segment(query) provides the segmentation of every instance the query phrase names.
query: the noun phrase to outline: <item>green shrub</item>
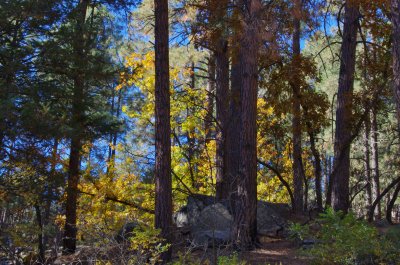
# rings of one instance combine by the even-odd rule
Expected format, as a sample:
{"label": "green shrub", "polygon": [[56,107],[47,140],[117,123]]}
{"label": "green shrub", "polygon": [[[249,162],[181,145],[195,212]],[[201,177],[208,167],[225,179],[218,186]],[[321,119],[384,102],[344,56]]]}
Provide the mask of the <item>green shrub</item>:
{"label": "green shrub", "polygon": [[329,208],[325,213],[321,214],[317,222],[321,225],[321,229],[313,234],[309,232],[308,228],[300,228],[292,224],[292,234],[297,235],[303,238],[307,236],[315,239],[316,243],[313,247],[305,252],[312,257],[315,264],[338,264],[342,265],[353,264],[377,264],[382,256],[383,252],[381,239],[379,238],[377,230],[366,222],[361,220],[357,220],[355,216],[351,213],[346,215],[340,212],[335,212]]}

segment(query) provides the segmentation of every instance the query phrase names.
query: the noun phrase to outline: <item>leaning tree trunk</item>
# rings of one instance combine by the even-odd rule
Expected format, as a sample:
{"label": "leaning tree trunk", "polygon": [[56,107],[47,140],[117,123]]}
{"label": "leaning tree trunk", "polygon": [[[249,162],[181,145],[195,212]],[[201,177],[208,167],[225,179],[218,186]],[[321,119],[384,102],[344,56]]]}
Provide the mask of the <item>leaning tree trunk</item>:
{"label": "leaning tree trunk", "polygon": [[84,68],[86,63],[84,51],[85,43],[85,31],[84,29],[86,17],[86,13],[90,4],[90,0],[81,0],[77,6],[75,39],[73,45],[76,67],[78,70],[74,78],[72,110],[72,119],[73,133],[71,137],[71,141],[68,172],[68,180],[66,192],[66,216],[63,240],[63,254],[69,254],[75,252],[76,248],[77,225],[77,213],[78,187],[80,176],[80,165],[83,136],[83,127],[84,104],[83,100],[85,87],[85,76],[82,69]]}
{"label": "leaning tree trunk", "polygon": [[[154,0],[155,8],[155,148],[156,152],[155,173],[156,188],[155,209],[155,227],[161,230],[161,236],[165,239],[167,243],[171,243],[172,232],[171,228],[172,224],[172,190],[171,167],[171,138],[170,115],[170,93],[169,88],[170,84],[169,77],[169,33],[168,10],[168,0]],[[167,263],[171,258],[171,251],[170,249],[162,254],[163,263]]]}
{"label": "leaning tree trunk", "polygon": [[243,249],[248,249],[253,247],[256,241],[257,227],[257,158],[257,125],[256,121],[257,109],[258,69],[258,52],[260,44],[260,25],[259,15],[262,5],[260,0],[249,0],[242,2],[243,29],[240,38],[240,48],[239,55],[241,87],[241,105],[240,112],[241,116],[240,149],[240,161],[239,178],[237,184],[237,195],[234,219],[234,226],[232,232],[234,243],[239,247]]}
{"label": "leaning tree trunk", "polygon": [[345,10],[344,24],[340,58],[341,59],[339,76],[338,97],[337,102],[336,119],[335,140],[334,147],[335,153],[334,164],[334,168],[332,176],[332,202],[334,210],[347,212],[349,208],[349,190],[350,168],[350,142],[352,134],[352,129],[353,117],[352,113],[353,103],[353,92],[355,64],[357,33],[359,16],[359,8],[356,4],[346,0],[344,11]]}
{"label": "leaning tree trunk", "polygon": [[294,194],[294,201],[293,210],[297,213],[302,213],[304,208],[303,191],[303,183],[306,178],[304,172],[302,158],[302,143],[301,136],[302,138],[301,123],[301,111],[300,107],[301,103],[301,92],[300,83],[298,79],[301,78],[299,70],[301,57],[300,50],[300,39],[301,31],[300,26],[302,5],[301,0],[294,0],[294,17],[293,50],[293,60],[294,72],[292,77],[291,84],[293,94],[292,105],[292,111],[293,119],[292,117],[293,161]]}
{"label": "leaning tree trunk", "polygon": [[389,202],[387,206],[386,215],[386,220],[391,224],[393,224],[392,217],[392,211],[394,207],[396,201],[398,197],[400,190],[400,183],[397,185],[392,197]]}

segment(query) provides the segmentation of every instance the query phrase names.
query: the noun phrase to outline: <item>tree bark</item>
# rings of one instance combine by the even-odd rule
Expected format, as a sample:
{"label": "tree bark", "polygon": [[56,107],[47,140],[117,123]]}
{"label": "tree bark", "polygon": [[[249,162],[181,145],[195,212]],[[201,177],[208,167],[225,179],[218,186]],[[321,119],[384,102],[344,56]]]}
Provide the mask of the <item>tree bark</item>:
{"label": "tree bark", "polygon": [[227,145],[226,141],[228,130],[228,118],[229,96],[229,68],[228,45],[227,41],[221,39],[217,45],[217,48],[215,53],[216,63],[216,118],[217,122],[216,143],[216,197],[218,201],[226,200],[228,198],[230,191],[229,192],[230,182],[226,171]]}
{"label": "tree bark", "polygon": [[243,249],[249,249],[254,247],[256,241],[257,227],[257,158],[257,125],[256,121],[257,109],[258,69],[258,51],[261,42],[259,12],[261,11],[262,5],[260,0],[243,1],[242,13],[243,17],[243,24],[242,34],[240,40],[239,61],[241,70],[240,74],[241,82],[241,106],[240,111],[241,115],[240,150],[240,162],[239,177],[237,185],[237,197],[234,217],[233,236],[234,243],[239,247]]}
{"label": "tree bark", "polygon": [[[378,136],[377,113],[377,109],[375,106],[372,110],[371,115],[371,153],[372,159],[371,163],[372,175],[373,196],[373,200],[374,200],[379,197],[380,193],[380,184],[379,161],[378,140]],[[379,201],[376,208],[375,213],[375,218],[379,220],[380,220],[382,215],[381,210],[381,202]]]}
{"label": "tree bark", "polygon": [[83,128],[84,102],[83,102],[85,86],[85,77],[84,73],[85,57],[84,51],[85,43],[85,32],[84,28],[86,19],[86,14],[91,0],[80,0],[80,1],[76,9],[76,28],[75,33],[76,33],[73,45],[76,67],[78,70],[74,78],[73,98],[72,107],[72,123],[73,131],[71,139],[68,174],[68,182],[66,192],[67,196],[66,201],[66,219],[63,240],[63,254],[70,254],[75,252],[76,248],[76,241],[77,229],[76,225],[77,221],[77,211],[78,187],[80,176],[80,166],[83,132]]}
{"label": "tree bark", "polygon": [[240,74],[241,70],[237,54],[232,55],[231,74],[230,73],[231,82],[230,101],[229,114],[228,129],[229,133],[227,136],[227,150],[226,157],[227,165],[226,167],[227,171],[226,173],[230,181],[229,194],[230,209],[234,214],[235,208],[235,204],[237,196],[235,189],[237,186],[237,182],[239,178],[240,158],[240,147],[238,143],[240,142],[241,120],[241,92],[240,90],[241,86],[240,82],[241,82]]}
{"label": "tree bark", "polygon": [[[172,209],[172,190],[171,167],[171,138],[170,115],[170,93],[169,88],[170,84],[169,77],[169,32],[168,9],[168,0],[154,0],[155,8],[155,121],[155,148],[156,152],[155,173],[156,198],[155,199],[155,227],[161,230],[161,236],[166,239],[166,243],[171,243]],[[166,264],[171,258],[171,248],[162,254],[162,263]]]}
{"label": "tree bark", "polygon": [[323,209],[322,196],[322,176],[321,161],[319,152],[316,146],[314,133],[313,132],[309,132],[310,144],[311,151],[314,157],[314,165],[315,183],[316,195],[317,209],[320,213]]}
{"label": "tree bark", "polygon": [[366,200],[368,210],[371,207],[373,199],[372,194],[372,182],[371,175],[370,154],[370,126],[370,119],[368,114],[368,118],[367,118],[364,123],[365,127],[364,144],[364,156],[365,162],[364,166],[365,170],[365,178],[366,182],[367,202]]}
{"label": "tree bark", "polygon": [[335,152],[334,165],[334,170],[332,176],[332,202],[334,210],[339,211],[347,212],[349,208],[349,190],[350,168],[350,145],[348,143],[352,135],[352,131],[353,117],[352,113],[353,105],[353,92],[355,65],[356,46],[359,15],[359,11],[358,4],[346,1],[344,8],[345,12],[343,33],[340,57],[341,61],[340,65],[336,120],[335,139],[334,148]]}
{"label": "tree bark", "polygon": [[292,119],[293,159],[294,197],[294,202],[293,209],[296,213],[300,213],[304,211],[303,188],[303,183],[305,179],[302,158],[302,143],[301,136],[302,138],[301,123],[301,111],[300,107],[301,103],[301,91],[299,79],[300,78],[299,65],[301,59],[300,48],[300,42],[301,30],[300,26],[302,5],[301,0],[294,0],[293,24],[294,28],[293,37],[293,56],[292,60],[294,71],[291,82],[291,86],[293,94],[292,105],[292,113],[293,117]]}
{"label": "tree bark", "polygon": [[215,71],[216,73],[215,66],[215,58],[213,54],[210,54],[210,58],[208,60],[208,78],[207,93],[206,114],[204,123],[205,137],[205,142],[208,142],[212,137],[213,127],[212,129],[213,119],[214,105],[215,89],[216,85],[215,84]]}

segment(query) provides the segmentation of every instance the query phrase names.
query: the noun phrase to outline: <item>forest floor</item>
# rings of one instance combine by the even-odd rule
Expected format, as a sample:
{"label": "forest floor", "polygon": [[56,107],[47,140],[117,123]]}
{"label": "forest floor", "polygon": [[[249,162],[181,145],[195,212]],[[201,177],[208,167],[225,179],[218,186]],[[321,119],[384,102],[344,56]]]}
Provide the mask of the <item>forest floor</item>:
{"label": "forest floor", "polygon": [[243,253],[243,257],[249,264],[260,265],[305,265],[309,263],[306,257],[299,255],[299,248],[291,241],[287,239],[271,239],[265,242],[262,242],[261,247],[255,250]]}
{"label": "forest floor", "polygon": [[[246,264],[251,265],[305,265],[309,264],[309,258],[299,255],[299,247],[294,244],[292,240],[281,238],[262,238],[260,246],[256,249],[251,251],[240,252],[239,259],[246,261]],[[199,264],[213,264],[209,260],[213,260],[213,256],[217,253],[211,248],[205,252],[201,250],[194,251],[190,254],[200,262]],[[232,251],[227,249],[223,250],[218,250],[218,255],[227,256],[232,256]]]}

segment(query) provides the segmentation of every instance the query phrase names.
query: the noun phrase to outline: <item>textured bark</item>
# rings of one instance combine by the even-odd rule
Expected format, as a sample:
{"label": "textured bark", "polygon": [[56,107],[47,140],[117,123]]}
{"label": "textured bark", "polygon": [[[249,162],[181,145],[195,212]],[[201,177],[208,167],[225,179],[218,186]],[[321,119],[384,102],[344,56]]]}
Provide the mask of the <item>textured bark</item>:
{"label": "textured bark", "polygon": [[229,116],[228,129],[229,133],[227,136],[227,151],[226,156],[227,166],[226,166],[228,178],[230,179],[230,185],[229,189],[231,193],[229,195],[232,213],[236,209],[234,207],[237,196],[235,189],[237,186],[237,182],[239,178],[240,152],[240,147],[238,143],[240,142],[241,120],[241,90],[240,65],[238,59],[236,55],[232,56],[231,76],[231,97],[229,111]]}
{"label": "textured bark", "polygon": [[77,216],[77,207],[78,191],[78,187],[80,176],[80,154],[82,147],[80,139],[73,138],[71,142],[69,161],[69,166],[67,187],[66,210],[65,209],[66,216],[66,220],[64,229],[63,244],[63,254],[70,254],[76,251],[76,240],[77,230],[76,226]]}
{"label": "textured bark", "polygon": [[260,22],[258,18],[262,5],[260,0],[243,1],[242,13],[243,11],[243,29],[240,41],[239,61],[240,65],[241,103],[240,114],[241,112],[240,153],[240,162],[239,177],[237,185],[237,194],[236,207],[234,216],[233,239],[235,244],[243,249],[248,249],[253,247],[256,241],[257,223],[257,185],[256,181],[257,175],[257,141],[256,143],[257,131],[256,117],[257,111],[258,69],[258,52],[260,44]]}
{"label": "textured bark", "polygon": [[[378,133],[377,116],[376,118],[377,113],[377,109],[376,107],[372,109],[371,116],[371,154],[372,158],[371,163],[372,176],[373,196],[373,200],[374,200],[380,196],[380,182],[379,163],[378,140]],[[380,220],[382,215],[381,210],[381,202],[379,201],[376,208],[375,209],[375,219]]]}
{"label": "textured bark", "polygon": [[305,178],[302,160],[302,143],[301,136],[302,138],[301,123],[301,111],[300,107],[301,103],[301,98],[300,83],[298,80],[300,77],[300,73],[298,70],[300,59],[300,37],[301,33],[300,24],[300,16],[302,8],[301,5],[301,0],[294,0],[294,21],[293,19],[294,27],[292,48],[293,50],[293,59],[294,71],[291,83],[292,93],[293,91],[292,108],[292,113],[293,117],[292,120],[293,158],[294,195],[294,201],[293,210],[297,213],[303,212],[304,203],[303,196],[303,183],[306,178]]}
{"label": "textured bark", "polygon": [[372,182],[371,175],[370,154],[370,123],[369,114],[368,117],[364,122],[365,126],[364,145],[364,161],[365,159],[364,165],[366,185],[367,201],[366,200],[368,210],[371,207],[373,199],[372,194]]}
{"label": "textured bark", "polygon": [[76,74],[74,78],[73,98],[72,107],[72,119],[73,133],[71,139],[68,173],[68,180],[66,192],[66,220],[64,229],[63,244],[63,254],[69,254],[75,252],[76,248],[76,244],[77,226],[76,228],[77,216],[78,186],[80,177],[80,165],[82,145],[83,129],[83,125],[84,105],[83,101],[85,86],[85,77],[82,68],[84,67],[85,56],[84,52],[85,42],[85,37],[84,26],[86,18],[86,13],[90,3],[90,0],[81,0],[78,5],[76,11],[76,34],[74,42],[74,53],[77,69],[81,69]]}
{"label": "textured bark", "polygon": [[224,40],[219,40],[215,54],[216,62],[216,118],[217,122],[216,139],[216,197],[219,201],[228,199],[230,183],[226,170],[227,146],[226,140],[228,131],[228,118],[229,96],[229,68],[228,43]]}
{"label": "textured bark", "polygon": [[206,109],[206,115],[204,123],[205,137],[206,137],[205,141],[208,142],[212,137],[213,127],[212,129],[213,119],[214,106],[215,88],[215,57],[211,54],[208,63],[208,79]]}
{"label": "textured bark", "polygon": [[238,143],[240,142],[241,122],[241,80],[240,76],[241,70],[237,54],[233,54],[231,58],[230,81],[230,98],[228,112],[227,130],[228,132],[226,140],[226,174],[229,181],[229,193],[228,198],[231,205],[231,210],[235,211],[235,201],[237,197],[237,185],[239,177],[240,159],[240,146]]}
{"label": "textured bark", "polygon": [[349,141],[352,135],[352,131],[353,117],[352,113],[353,105],[353,92],[355,65],[356,46],[359,15],[359,10],[357,4],[347,1],[345,7],[343,34],[340,57],[341,61],[340,65],[339,80],[337,104],[335,138],[334,148],[335,152],[334,167],[332,177],[332,202],[334,210],[347,212],[349,208],[349,190],[350,168],[350,146]]}
{"label": "textured bark", "polygon": [[[161,230],[161,236],[166,239],[167,244],[171,242],[172,210],[172,190],[171,167],[171,135],[170,120],[169,63],[169,33],[168,10],[168,0],[154,0],[155,8],[155,148],[156,152],[155,173],[156,188],[155,209],[155,227]],[[170,249],[162,254],[162,263],[167,263],[171,258],[171,251]]]}
{"label": "textured bark", "polygon": [[315,182],[316,196],[317,208],[318,212],[323,210],[322,197],[322,175],[321,162],[320,155],[315,143],[315,137],[313,132],[309,132],[310,141],[310,145],[312,153],[314,157],[314,166]]}
{"label": "textured bark", "polygon": [[391,0],[391,13],[392,31],[392,42],[393,42],[392,46],[393,66],[392,65],[393,71],[393,88],[394,98],[396,105],[396,110],[398,125],[398,133],[400,136],[400,0]]}

